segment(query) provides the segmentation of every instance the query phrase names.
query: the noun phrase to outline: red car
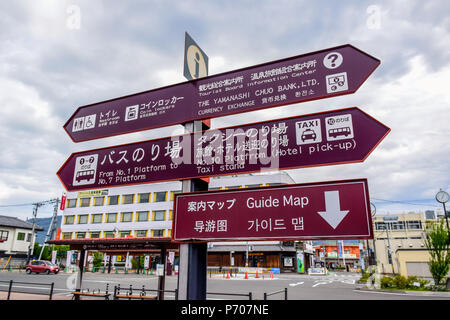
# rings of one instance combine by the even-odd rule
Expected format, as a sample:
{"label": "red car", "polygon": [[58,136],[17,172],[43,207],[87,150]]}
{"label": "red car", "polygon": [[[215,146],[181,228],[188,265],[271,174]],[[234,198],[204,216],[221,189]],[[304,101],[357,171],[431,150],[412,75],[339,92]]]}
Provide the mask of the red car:
{"label": "red car", "polygon": [[60,270],[59,266],[50,262],[50,261],[41,260],[37,260],[35,261],[31,261],[26,268],[26,272],[27,274],[31,274],[32,272],[39,273],[45,273],[47,274],[52,273],[57,274]]}

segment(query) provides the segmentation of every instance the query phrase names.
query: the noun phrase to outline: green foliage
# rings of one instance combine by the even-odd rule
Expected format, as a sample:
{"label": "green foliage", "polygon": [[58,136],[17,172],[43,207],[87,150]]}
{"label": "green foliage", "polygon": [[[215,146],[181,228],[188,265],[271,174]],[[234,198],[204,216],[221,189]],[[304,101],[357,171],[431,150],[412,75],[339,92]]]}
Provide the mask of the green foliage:
{"label": "green foliage", "polygon": [[[131,261],[132,265],[132,269],[137,269],[138,265],[139,257],[135,258],[132,258]],[[140,259],[140,268],[144,268],[144,259]]]}
{"label": "green foliage", "polygon": [[419,279],[415,276],[411,276],[407,278],[401,275],[395,275],[393,276],[386,276],[382,277],[380,284],[382,289],[398,289],[403,290],[407,289],[412,290],[423,290],[429,283],[429,281]]}
{"label": "green foliage", "polygon": [[103,266],[103,253],[99,252],[94,252],[93,262],[93,266],[96,268]]}
{"label": "green foliage", "polygon": [[444,225],[443,221],[438,222],[430,227],[426,235],[425,244],[428,250],[430,255],[430,259],[428,263],[430,271],[433,277],[436,286],[440,285],[445,277],[448,273],[450,269],[450,263],[449,240],[448,233]]}

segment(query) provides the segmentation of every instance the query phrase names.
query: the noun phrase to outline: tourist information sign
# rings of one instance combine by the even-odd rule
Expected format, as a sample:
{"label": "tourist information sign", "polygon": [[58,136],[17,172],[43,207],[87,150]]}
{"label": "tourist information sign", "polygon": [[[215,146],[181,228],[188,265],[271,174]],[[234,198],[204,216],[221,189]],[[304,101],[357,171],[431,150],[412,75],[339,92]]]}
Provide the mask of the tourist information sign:
{"label": "tourist information sign", "polygon": [[216,176],[305,167],[348,163],[364,161],[371,152],[382,140],[389,133],[390,129],[356,107],[344,109],[220,129],[216,129],[170,137],[74,153],[70,156],[57,173],[67,191],[102,188],[135,184]]}
{"label": "tourist information sign", "polygon": [[101,102],[79,107],[63,127],[74,142],[78,142],[165,126],[206,119],[264,108],[286,105],[335,96],[354,93],[380,64],[380,60],[369,55],[349,44],[332,48],[219,74]]}
{"label": "tourist information sign", "polygon": [[176,194],[174,202],[173,233],[173,241],[190,241],[201,240],[206,241],[283,240],[344,239],[372,239],[373,235],[368,186],[366,178],[351,180],[257,188]]}

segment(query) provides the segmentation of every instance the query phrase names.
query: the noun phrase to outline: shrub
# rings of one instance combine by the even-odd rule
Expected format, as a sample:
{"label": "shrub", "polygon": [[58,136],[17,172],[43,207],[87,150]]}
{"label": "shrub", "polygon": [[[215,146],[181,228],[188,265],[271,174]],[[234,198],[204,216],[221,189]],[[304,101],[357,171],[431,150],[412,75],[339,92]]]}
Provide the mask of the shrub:
{"label": "shrub", "polygon": [[381,284],[381,288],[393,288],[393,281],[392,277],[387,276],[383,276],[381,279],[380,286]]}
{"label": "shrub", "polygon": [[392,280],[393,286],[398,289],[406,289],[408,286],[408,282],[406,278],[404,276],[400,275],[395,275]]}

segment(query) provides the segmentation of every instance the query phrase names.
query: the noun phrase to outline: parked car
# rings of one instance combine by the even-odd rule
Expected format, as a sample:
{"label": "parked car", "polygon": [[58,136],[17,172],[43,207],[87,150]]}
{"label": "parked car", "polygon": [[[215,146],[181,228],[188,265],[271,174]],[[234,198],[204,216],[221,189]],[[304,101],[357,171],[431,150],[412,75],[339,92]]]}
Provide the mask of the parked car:
{"label": "parked car", "polygon": [[60,270],[59,266],[50,262],[51,261],[39,260],[34,260],[36,261],[31,261],[26,268],[26,272],[27,274],[31,274],[32,272],[39,273],[44,273],[48,274],[52,273],[57,274]]}

